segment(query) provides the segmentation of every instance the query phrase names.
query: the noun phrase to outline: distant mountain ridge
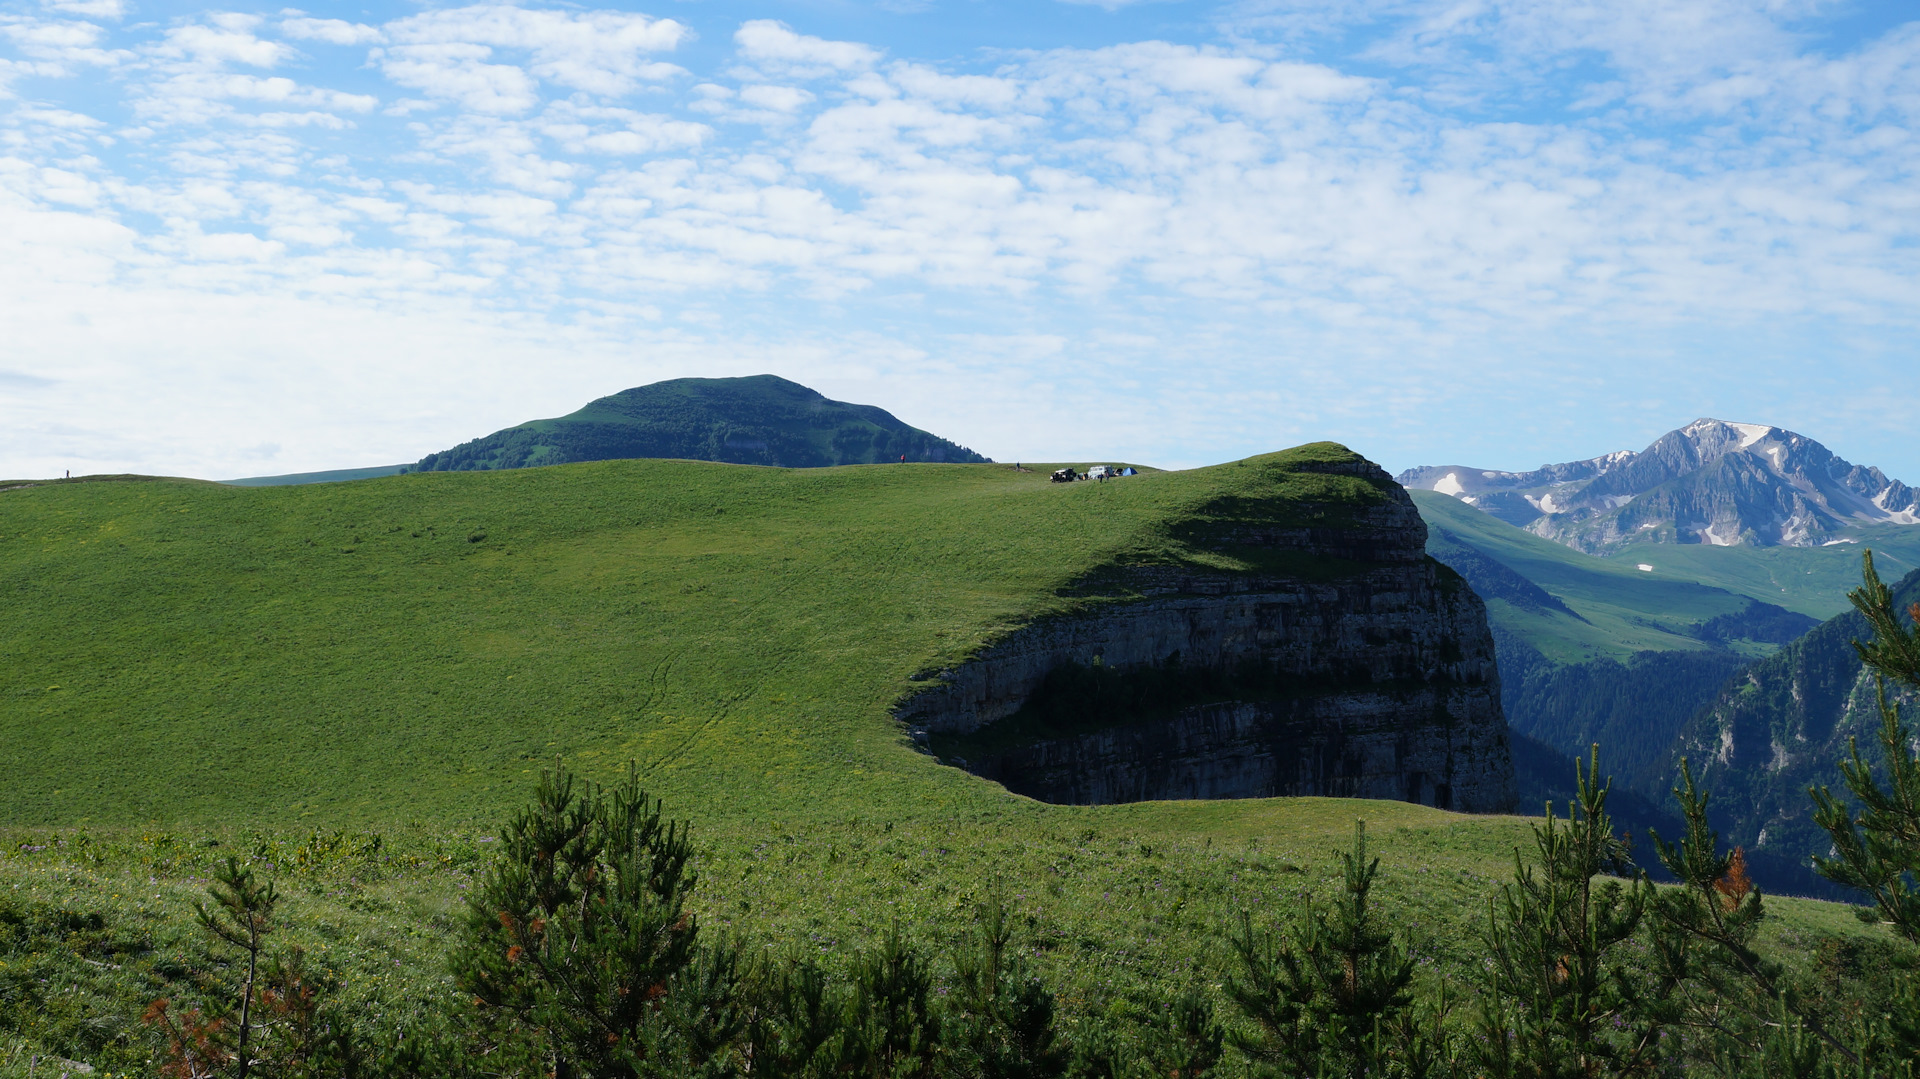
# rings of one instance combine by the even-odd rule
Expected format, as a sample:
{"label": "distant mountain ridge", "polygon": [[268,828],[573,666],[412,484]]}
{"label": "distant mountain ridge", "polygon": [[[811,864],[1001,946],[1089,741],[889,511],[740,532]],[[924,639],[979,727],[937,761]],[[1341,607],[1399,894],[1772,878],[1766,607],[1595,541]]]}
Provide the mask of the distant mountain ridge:
{"label": "distant mountain ridge", "polygon": [[736,378],[686,378],[653,383],[601,398],[566,416],[524,423],[427,456],[403,472],[497,470],[586,461],[634,458],[672,458],[787,467],[816,467],[896,461],[978,463],[990,460],[967,448],[903,422],[881,408],[831,400],[807,387],[770,374]]}
{"label": "distant mountain ridge", "polygon": [[1912,488],[1875,468],[1847,463],[1818,442],[1782,428],[1704,418],[1663,436],[1641,452],[1623,451],[1519,473],[1454,466],[1420,466],[1396,477],[1403,486],[1448,494],[1506,522],[1587,553],[1602,554],[1645,543],[1812,547],[1851,540],[1848,533],[1867,525],[1920,525],[1920,498]]}

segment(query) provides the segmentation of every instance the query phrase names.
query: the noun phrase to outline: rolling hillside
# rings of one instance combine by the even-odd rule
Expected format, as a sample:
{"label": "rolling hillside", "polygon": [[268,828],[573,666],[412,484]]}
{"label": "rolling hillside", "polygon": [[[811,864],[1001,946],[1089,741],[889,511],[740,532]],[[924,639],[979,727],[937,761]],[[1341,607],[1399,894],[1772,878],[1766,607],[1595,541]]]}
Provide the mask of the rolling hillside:
{"label": "rolling hillside", "polygon": [[[191,910],[212,862],[234,851],[280,879],[287,897],[280,939],[342,977],[344,997],[369,1013],[450,995],[444,949],[507,811],[525,802],[535,772],[554,757],[604,779],[636,761],[651,792],[694,826],[702,924],[841,957],[895,929],[939,950],[993,889],[1005,893],[1034,966],[1058,990],[1065,1023],[1096,1014],[1145,1023],[1188,986],[1217,993],[1223,933],[1244,910],[1268,925],[1331,893],[1330,856],[1363,817],[1383,866],[1375,900],[1420,949],[1423,979],[1465,984],[1481,959],[1476,926],[1530,831],[1518,817],[1462,815],[1404,802],[1289,797],[1077,807],[1030,802],[915,750],[887,710],[927,672],[951,666],[1014,624],[1112,602],[1115,568],[1342,580],[1354,567],[1340,560],[1236,548],[1222,538],[1281,527],[1332,528],[1382,499],[1341,447],[1319,444],[1206,469],[1068,486],[992,464],[786,470],[650,459],[253,489],[155,478],[45,483],[0,492],[0,799],[0,893],[27,925],[93,925],[80,947],[31,935],[0,960],[64,988],[25,1043],[0,1030],[0,1063],[48,1048],[123,1072],[147,1058],[137,1014],[198,947]],[[1805,970],[1818,949],[1873,956],[1885,937],[1828,904],[1773,900],[1765,940]],[[1695,603],[1707,618],[1729,604],[1709,594]]]}
{"label": "rolling hillside", "polygon": [[233,486],[279,486],[342,482],[401,474],[409,468],[405,464],[362,468],[328,470],[315,472],[252,477],[221,481]]}
{"label": "rolling hillside", "polygon": [[879,407],[833,401],[806,387],[770,374],[737,378],[685,378],[650,384],[601,398],[566,416],[527,422],[425,457],[403,472],[494,470],[622,458],[669,458],[794,467],[812,467],[897,461],[979,463],[988,459],[950,441],[908,425]]}
{"label": "rolling hillside", "polygon": [[1430,527],[1429,551],[1444,560],[1477,557],[1492,565],[1488,570],[1462,571],[1490,603],[1496,626],[1518,635],[1550,661],[1559,664],[1606,658],[1625,659],[1644,651],[1694,652],[1723,650],[1757,656],[1817,625],[1818,617],[1781,618],[1794,610],[1783,604],[1766,605],[1749,594],[1701,581],[1692,572],[1642,571],[1633,564],[1593,557],[1518,529],[1443,494],[1413,489],[1410,493]]}
{"label": "rolling hillside", "polygon": [[1654,574],[1702,583],[1759,599],[1817,619],[1832,618],[1848,609],[1845,595],[1860,582],[1860,551],[1870,546],[1884,573],[1891,579],[1920,568],[1920,528],[1903,525],[1861,527],[1850,533],[1851,542],[1811,548],[1650,544],[1630,546],[1605,557],[1608,561],[1628,569],[1640,564],[1654,565]]}
{"label": "rolling hillside", "polygon": [[1103,600],[1062,591],[1118,563],[1237,565],[1232,557],[1193,545],[1217,515],[1289,514],[1296,498],[1379,499],[1367,482],[1295,467],[1352,456],[1320,444],[1248,462],[1101,484],[1051,485],[1044,472],[985,465],[915,465],[797,471],[644,459],[493,473],[430,473],[315,486],[244,488],[171,480],[54,483],[0,494],[0,580],[11,599],[0,612],[0,762],[17,779],[0,790],[0,820],[22,823],[304,818],[330,822],[468,819],[514,801],[537,764],[558,755],[607,772],[637,759],[658,791],[697,815],[843,815],[890,805],[981,807],[1005,804],[1006,794],[912,750],[887,712],[917,673],[954,663],[1015,622]]}

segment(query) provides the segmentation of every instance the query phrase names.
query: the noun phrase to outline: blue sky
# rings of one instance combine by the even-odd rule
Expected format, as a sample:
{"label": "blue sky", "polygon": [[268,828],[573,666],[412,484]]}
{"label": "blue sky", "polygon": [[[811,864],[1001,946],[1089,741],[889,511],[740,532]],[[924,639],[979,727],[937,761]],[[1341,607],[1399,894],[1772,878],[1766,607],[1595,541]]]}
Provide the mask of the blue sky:
{"label": "blue sky", "polygon": [[1920,26],[1910,5],[1714,0],[1415,0],[1080,3],[922,0],[202,7],[121,0],[0,1],[0,476],[126,471],[219,477],[394,463],[659,377],[773,372],[894,413],[1001,459],[1120,459],[1189,467],[1326,437],[1398,469],[1425,462],[1519,469],[1633,447],[1699,416],[1787,426],[1910,482],[1920,481]]}

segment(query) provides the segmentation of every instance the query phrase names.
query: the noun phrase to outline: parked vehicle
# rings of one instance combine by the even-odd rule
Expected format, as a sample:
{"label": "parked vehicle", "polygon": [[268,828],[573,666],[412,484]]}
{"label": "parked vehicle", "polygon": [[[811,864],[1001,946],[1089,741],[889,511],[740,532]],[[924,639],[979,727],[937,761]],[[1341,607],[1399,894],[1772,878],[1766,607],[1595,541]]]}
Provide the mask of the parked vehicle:
{"label": "parked vehicle", "polygon": [[1057,483],[1073,482],[1080,477],[1074,468],[1067,467],[1054,471],[1051,475],[1051,481]]}
{"label": "parked vehicle", "polygon": [[1118,471],[1111,466],[1103,465],[1095,465],[1086,474],[1087,478],[1096,481],[1118,476]]}

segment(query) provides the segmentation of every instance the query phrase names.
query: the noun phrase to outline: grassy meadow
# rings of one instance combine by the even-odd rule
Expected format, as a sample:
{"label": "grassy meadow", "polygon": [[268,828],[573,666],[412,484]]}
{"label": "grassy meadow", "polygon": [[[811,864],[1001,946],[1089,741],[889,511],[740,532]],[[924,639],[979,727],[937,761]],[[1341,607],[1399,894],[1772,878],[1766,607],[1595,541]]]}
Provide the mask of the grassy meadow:
{"label": "grassy meadow", "polygon": [[1442,493],[1417,490],[1409,492],[1427,521],[1456,533],[1559,597],[1589,621],[1585,627],[1571,619],[1512,610],[1508,616],[1530,629],[1526,636],[1558,659],[1629,655],[1636,650],[1677,651],[1708,647],[1684,632],[1685,627],[1740,610],[1747,596],[1823,621],[1850,609],[1845,595],[1859,584],[1861,548],[1870,546],[1891,580],[1920,566],[1920,529],[1896,525],[1856,529],[1852,541],[1814,548],[1641,544],[1598,558],[1521,530]]}
{"label": "grassy meadow", "polygon": [[[958,942],[990,888],[1003,893],[1016,921],[1020,949],[1058,994],[1065,1029],[1093,1019],[1142,1022],[1191,986],[1216,995],[1231,964],[1225,937],[1243,910],[1259,924],[1286,923],[1310,900],[1324,904],[1339,890],[1334,851],[1349,846],[1355,819],[1368,820],[1370,846],[1383,862],[1375,898],[1390,923],[1413,942],[1423,985],[1470,986],[1484,953],[1478,934],[1490,897],[1511,874],[1514,847],[1531,850],[1529,822],[1519,817],[1468,817],[1403,803],[1309,798],[1048,808],[1044,811],[766,824],[758,829],[696,826],[697,912],[706,931],[736,934],[775,955],[811,950],[837,966],[896,926],[936,955]],[[298,946],[363,1021],[396,1024],[457,996],[444,957],[497,837],[489,833],[417,825],[378,833],[32,829],[0,830],[0,991],[40,984],[32,1027],[0,1033],[0,1076],[27,1075],[28,1053],[54,1050],[119,1075],[147,1074],[152,1036],[135,1019],[148,1001],[173,994],[218,963],[191,915],[217,859],[236,853],[276,877],[284,897],[275,948]],[[1883,931],[1860,925],[1844,906],[1772,896],[1762,946],[1844,999],[1885,977],[1893,952]]]}
{"label": "grassy meadow", "polygon": [[[1271,556],[1204,541],[1248,520],[1329,523],[1385,495],[1362,480],[1310,470],[1353,455],[1326,443],[1206,469],[1098,483],[1049,484],[1046,465],[892,465],[790,470],[664,460],[613,461],[503,472],[413,474],[348,483],[248,488],[158,478],[54,482],[0,494],[0,993],[40,994],[35,1030],[0,1030],[0,1075],[26,1074],[25,1055],[53,1048],[112,1070],[145,1067],[137,1011],[207,959],[190,912],[215,861],[235,853],[276,874],[288,899],[282,940],[298,944],[371,1014],[449,990],[443,948],[503,815],[527,799],[535,774],[556,757],[594,779],[613,780],[632,762],[672,815],[693,820],[703,925],[842,956],[893,924],[936,946],[964,926],[987,889],[1002,889],[1022,923],[1022,945],[1061,994],[1065,1017],[1146,1009],[1190,984],[1217,985],[1226,930],[1240,911],[1275,920],[1335,886],[1332,854],[1364,817],[1383,866],[1378,899],[1420,946],[1429,977],[1465,976],[1480,959],[1474,930],[1530,833],[1523,817],[1469,817],[1401,803],[1306,798],[1068,808],[1032,802],[915,752],[888,713],[917,675],[958,661],[1010,627],[1125,597],[1116,567],[1197,562],[1230,572],[1272,567]],[[1870,973],[1886,937],[1830,903],[1772,899],[1769,933],[1794,959],[1844,981]],[[1291,571],[1337,576],[1353,566],[1300,561]]]}
{"label": "grassy meadow", "polygon": [[[1673,544],[1643,545],[1599,559],[1524,531],[1438,492],[1410,491],[1425,520],[1458,535],[1563,600],[1579,619],[1560,611],[1524,609],[1497,598],[1488,601],[1498,620],[1557,663],[1570,663],[1602,658],[1623,660],[1640,651],[1704,651],[1716,646],[1691,634],[1692,628],[1720,616],[1737,614],[1751,597],[1822,621],[1849,609],[1845,594],[1859,584],[1861,546],[1871,546],[1894,580],[1920,562],[1920,530],[1904,526],[1862,530],[1861,541],[1817,548],[1733,547]],[[1770,654],[1769,647],[1745,650],[1756,656]]]}
{"label": "grassy meadow", "polygon": [[58,483],[0,493],[0,768],[0,821],[17,824],[484,822],[520,798],[538,765],[559,756],[584,773],[607,779],[637,761],[649,786],[700,820],[893,815],[1011,808],[1017,800],[912,751],[887,715],[917,673],[955,662],[1010,626],[1106,599],[1079,586],[1124,563],[1196,560],[1230,570],[1249,563],[1193,542],[1210,527],[1250,516],[1327,514],[1385,496],[1360,479],[1295,470],[1293,465],[1352,456],[1326,443],[1217,468],[1068,485],[996,465],[907,465],[791,470],[660,460],[614,461],[495,473],[414,475],[306,487],[238,488],[170,479]]}

